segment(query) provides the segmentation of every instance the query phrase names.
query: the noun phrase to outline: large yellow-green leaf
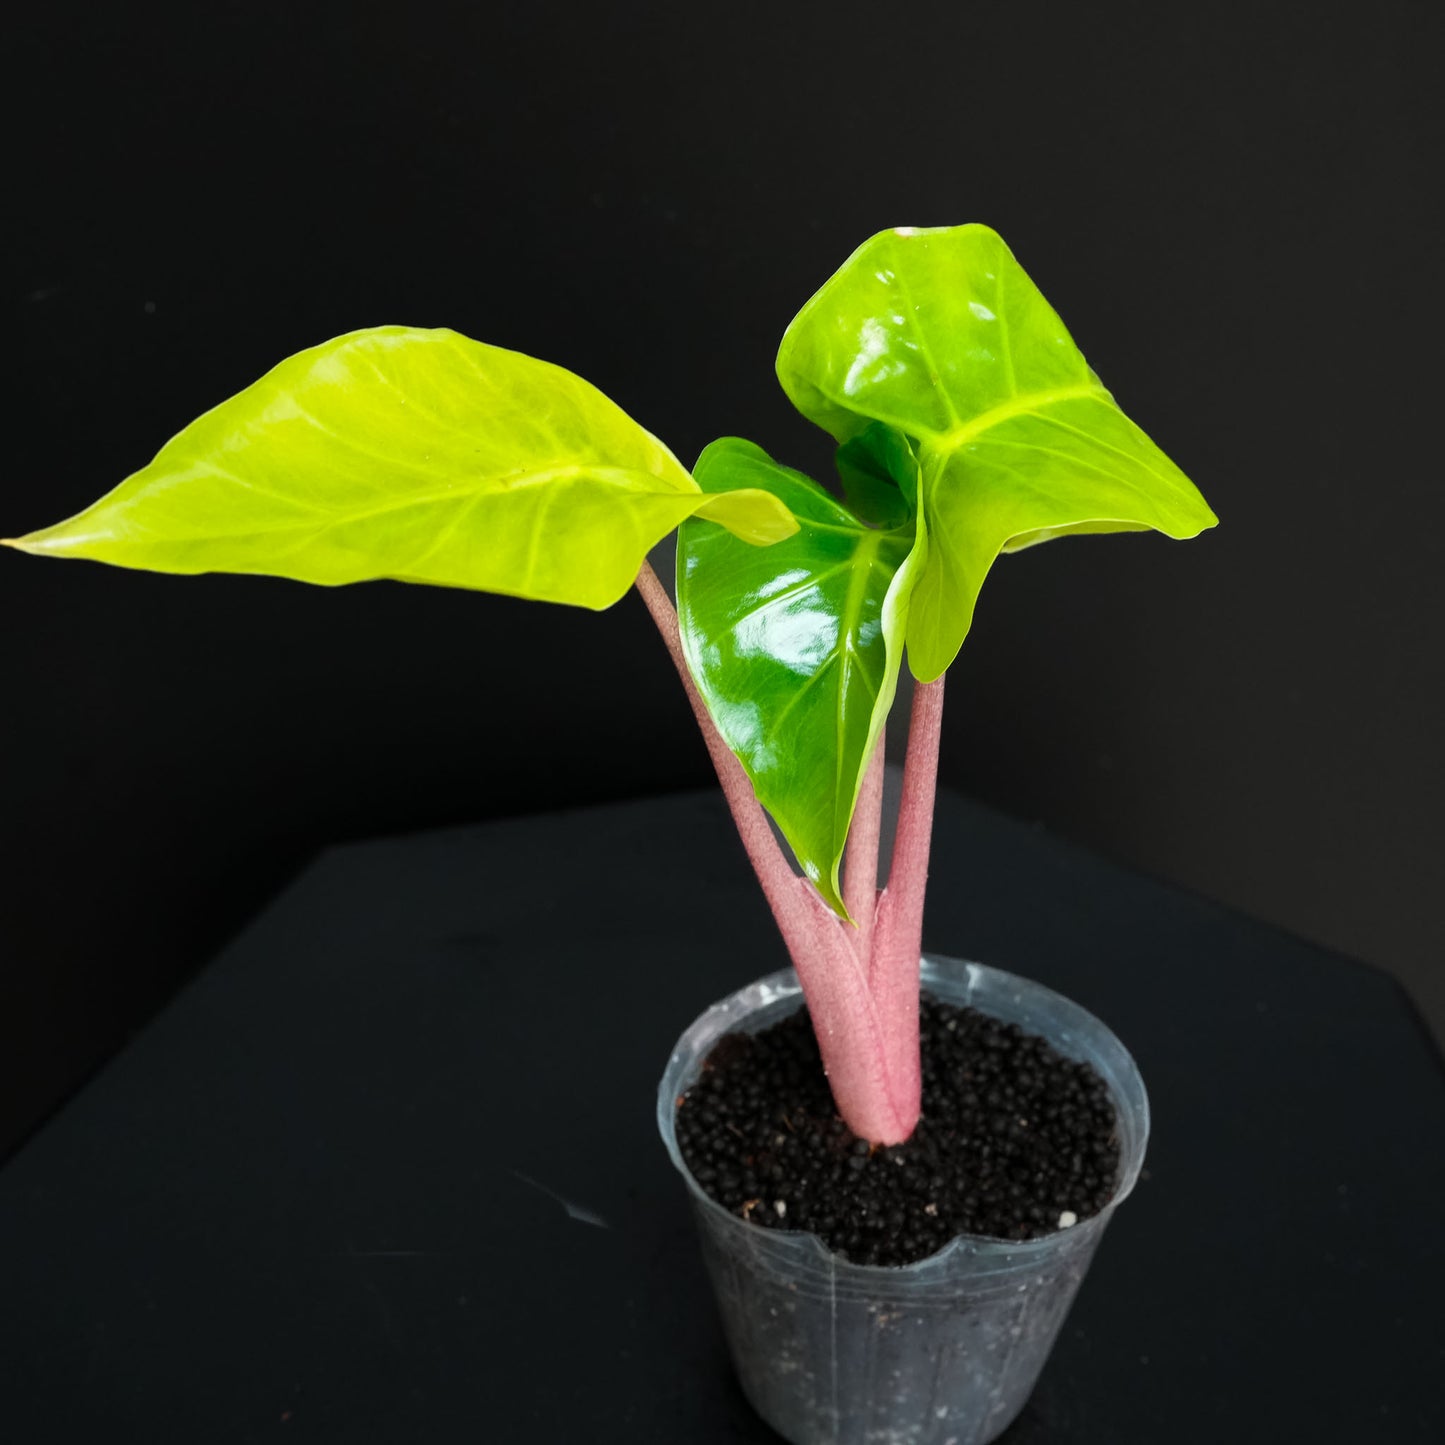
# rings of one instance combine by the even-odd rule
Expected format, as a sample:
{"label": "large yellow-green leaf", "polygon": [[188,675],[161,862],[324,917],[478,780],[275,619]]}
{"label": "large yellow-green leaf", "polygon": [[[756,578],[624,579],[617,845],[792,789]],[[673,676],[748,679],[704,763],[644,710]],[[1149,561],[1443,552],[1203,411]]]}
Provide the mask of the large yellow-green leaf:
{"label": "large yellow-green leaf", "polygon": [[[925,552],[924,539],[906,505],[891,531],[872,528],[806,476],[779,465],[752,443],[729,437],[707,447],[694,470],[699,485],[717,495],[762,488],[778,497],[801,524],[797,535],[766,549],[747,546],[710,521],[690,520],[678,530],[678,605],[683,644],[691,671],[724,740],[744,764],[759,798],[778,823],[809,879],[840,913],[839,864],[863,775],[893,700],[902,653],[909,592]],[[882,488],[899,489],[884,474],[889,467],[917,467],[903,440],[879,428],[871,456],[855,448],[853,466]]]}
{"label": "large yellow-green leaf", "polygon": [[970,627],[979,588],[997,555],[1068,533],[1154,529],[1176,538],[1190,538],[1217,520],[1190,480],[1126,417],[1089,367],[1060,320],[997,234],[983,225],[883,232],[865,243],[806,305],[784,335],[777,362],[781,384],[800,411],[845,443],[873,422],[884,422],[913,438],[920,460],[922,507],[929,535],[928,557],[911,599],[907,633],[910,668],[923,681],[937,677],[951,662]]}
{"label": "large yellow-green leaf", "polygon": [[560,367],[442,330],[384,327],[350,334],[292,356],[244,391],[199,418],[166,445],[152,463],[78,516],[12,544],[28,551],[186,574],[214,571],[272,574],[325,585],[389,578],[478,589],[601,609],[617,600],[631,585],[647,550],[689,516],[703,514],[755,544],[790,536],[797,527],[779,500],[760,490],[708,497],[664,446],[590,384]]}

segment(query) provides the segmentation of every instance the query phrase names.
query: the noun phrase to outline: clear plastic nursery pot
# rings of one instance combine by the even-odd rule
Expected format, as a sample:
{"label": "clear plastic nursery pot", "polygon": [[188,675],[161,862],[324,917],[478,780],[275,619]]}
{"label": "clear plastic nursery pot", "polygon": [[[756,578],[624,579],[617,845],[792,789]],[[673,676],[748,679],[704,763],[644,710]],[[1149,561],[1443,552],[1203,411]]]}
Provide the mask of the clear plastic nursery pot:
{"label": "clear plastic nursery pot", "polygon": [[665,1145],[689,1188],[730,1351],[744,1391],[763,1419],[794,1445],[983,1445],[1006,1430],[1028,1398],[1109,1219],[1137,1181],[1149,1133],[1148,1101],[1137,1067],[1115,1036],[1094,1016],[1047,988],[996,969],[956,960],[924,958],[923,987],[943,1001],[971,1006],[1043,1037],[1064,1055],[1091,1063],[1109,1087],[1118,1118],[1121,1172],[1111,1202],[1097,1215],[1041,1238],[1020,1242],[965,1234],[926,1260],[901,1268],[857,1265],[837,1258],[814,1234],[767,1229],[738,1218],[707,1197],[685,1166],[675,1136],[675,1101],[690,1087],[712,1045],[726,1032],[759,1032],[801,1006],[801,992],[792,969],[772,974],[707,1010],[681,1037],[659,1086],[658,1121]]}

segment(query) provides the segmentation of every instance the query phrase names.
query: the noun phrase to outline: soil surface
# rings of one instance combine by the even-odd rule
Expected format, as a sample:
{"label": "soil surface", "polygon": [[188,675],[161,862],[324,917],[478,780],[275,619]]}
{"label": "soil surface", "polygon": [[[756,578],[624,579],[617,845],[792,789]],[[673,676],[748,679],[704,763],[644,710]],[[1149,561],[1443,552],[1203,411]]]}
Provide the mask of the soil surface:
{"label": "soil surface", "polygon": [[1018,1240],[1046,1234],[1097,1213],[1113,1194],[1120,1159],[1115,1113],[1104,1082],[1090,1065],[1066,1059],[1040,1038],[966,1007],[943,1004],[924,995],[921,1016],[923,1116],[912,1137],[900,1146],[874,1147],[852,1135],[835,1111],[806,1009],[756,1035],[728,1034],[713,1047],[694,1086],[677,1101],[677,1137],[685,1162],[704,1191],[731,1212],[765,1227],[813,1231],[839,1256],[863,1264],[902,1265],[928,1257],[961,1232]]}

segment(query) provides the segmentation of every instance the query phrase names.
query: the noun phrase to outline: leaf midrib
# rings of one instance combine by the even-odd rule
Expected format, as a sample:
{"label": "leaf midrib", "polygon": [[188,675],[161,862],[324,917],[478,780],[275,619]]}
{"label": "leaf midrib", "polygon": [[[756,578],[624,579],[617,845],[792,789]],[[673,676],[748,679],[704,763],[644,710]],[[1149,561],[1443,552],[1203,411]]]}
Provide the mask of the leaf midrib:
{"label": "leaf midrib", "polygon": [[[661,497],[672,496],[704,498],[704,494],[668,486],[661,477],[635,469],[569,466],[517,473],[499,478],[463,479],[440,492],[412,493],[375,506],[346,510],[338,509],[322,519],[308,518],[294,519],[227,535],[259,536],[308,530],[319,535],[332,529],[415,508],[420,509],[458,503],[474,504],[486,496],[496,496],[551,482],[589,480],[621,487],[633,493],[649,493]],[[207,540],[215,534],[206,532],[186,533],[167,531],[159,535],[165,543]],[[39,542],[33,550],[48,546],[59,550],[85,544],[93,538],[67,535],[53,543]],[[655,490],[638,482],[661,482]],[[240,480],[229,473],[223,473],[233,482]]]}
{"label": "leaf midrib", "polygon": [[1018,395],[977,415],[969,421],[943,432],[918,429],[924,451],[937,454],[952,453],[993,428],[1015,417],[1039,412],[1071,400],[1094,399],[1112,407],[1112,397],[1103,387],[1091,384],[1044,390]]}

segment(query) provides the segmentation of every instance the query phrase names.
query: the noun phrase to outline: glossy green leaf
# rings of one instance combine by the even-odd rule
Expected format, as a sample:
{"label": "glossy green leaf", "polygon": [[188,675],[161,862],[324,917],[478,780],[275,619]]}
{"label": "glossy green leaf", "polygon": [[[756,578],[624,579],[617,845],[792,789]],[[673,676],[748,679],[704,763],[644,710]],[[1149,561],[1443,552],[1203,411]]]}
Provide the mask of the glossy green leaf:
{"label": "glossy green leaf", "polygon": [[766,549],[745,546],[710,521],[690,520],[678,530],[678,607],[684,648],[693,676],[724,739],[744,765],[759,798],[776,820],[807,876],[840,914],[839,865],[862,779],[893,699],[903,650],[908,595],[927,549],[912,517],[888,532],[871,527],[812,480],[778,464],[752,443],[729,437],[707,447],[694,470],[698,483],[711,494],[763,488],[782,500],[801,525],[797,535]]}
{"label": "glossy green leaf", "polygon": [[165,446],[152,463],[77,517],[14,543],[25,550],[177,573],[220,571],[279,575],[328,586],[383,577],[477,589],[601,609],[630,587],[649,548],[694,513],[704,515],[753,543],[768,543],[793,534],[797,526],[775,496],[759,491],[707,496],[665,447],[590,384],[560,367],[444,331],[387,327],[353,333],[293,356],[241,393],[199,418]]}
{"label": "glossy green leaf", "polygon": [[866,242],[804,307],[785,335],[778,357],[778,377],[797,408],[843,443],[880,421],[913,438],[919,459],[930,549],[910,604],[907,639],[910,668],[923,681],[937,677],[951,662],[969,629],[979,589],[998,554],[1071,533],[1154,529],[1176,538],[1189,538],[1218,520],[1190,481],[1124,414],[1088,366],[1058,317],[997,235],[985,226],[886,231]]}

